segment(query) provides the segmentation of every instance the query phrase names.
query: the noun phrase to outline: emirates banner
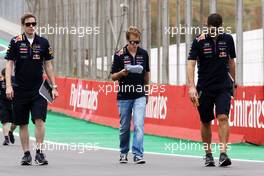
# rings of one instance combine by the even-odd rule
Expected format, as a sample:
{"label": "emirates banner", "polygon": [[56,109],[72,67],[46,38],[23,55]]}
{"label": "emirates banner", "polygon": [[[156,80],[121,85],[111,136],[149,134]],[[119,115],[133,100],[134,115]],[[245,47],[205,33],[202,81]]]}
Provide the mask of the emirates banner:
{"label": "emirates banner", "polygon": [[[200,141],[200,122],[197,110],[190,101],[188,95],[188,88],[184,86],[158,85],[150,85],[148,102],[146,110],[145,125],[145,133],[162,136]],[[120,88],[117,82],[103,82],[82,80],[80,79],[58,77],[57,82],[59,89],[59,96],[54,103],[49,105],[49,109],[69,115],[78,118],[105,125],[111,126],[117,128],[119,127],[119,117],[116,97],[117,93]],[[247,142],[264,145],[264,86],[253,86],[251,87],[237,87],[236,96],[232,101],[229,120],[231,128],[230,143]],[[217,128],[217,119],[213,122],[213,141],[218,141]]]}

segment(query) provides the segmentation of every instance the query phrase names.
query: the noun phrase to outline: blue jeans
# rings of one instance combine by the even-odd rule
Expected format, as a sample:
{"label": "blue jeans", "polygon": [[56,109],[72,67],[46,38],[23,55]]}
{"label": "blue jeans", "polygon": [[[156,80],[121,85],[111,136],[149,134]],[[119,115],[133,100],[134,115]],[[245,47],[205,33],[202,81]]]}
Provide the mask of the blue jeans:
{"label": "blue jeans", "polygon": [[144,127],[144,121],[146,105],[146,97],[144,96],[136,99],[122,100],[118,100],[118,105],[120,116],[120,150],[121,154],[127,154],[129,151],[130,131],[131,117],[133,112],[134,133],[133,138],[132,153],[136,156],[138,156],[143,157],[143,153],[144,151],[143,147]]}

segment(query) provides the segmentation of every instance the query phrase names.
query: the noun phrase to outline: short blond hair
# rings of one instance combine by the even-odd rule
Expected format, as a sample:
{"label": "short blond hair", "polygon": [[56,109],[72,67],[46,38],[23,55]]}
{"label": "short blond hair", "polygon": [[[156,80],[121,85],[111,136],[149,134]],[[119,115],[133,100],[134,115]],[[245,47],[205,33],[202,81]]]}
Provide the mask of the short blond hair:
{"label": "short blond hair", "polygon": [[129,40],[130,35],[134,35],[140,38],[141,40],[141,33],[139,29],[135,26],[130,26],[127,31],[126,34],[126,39]]}

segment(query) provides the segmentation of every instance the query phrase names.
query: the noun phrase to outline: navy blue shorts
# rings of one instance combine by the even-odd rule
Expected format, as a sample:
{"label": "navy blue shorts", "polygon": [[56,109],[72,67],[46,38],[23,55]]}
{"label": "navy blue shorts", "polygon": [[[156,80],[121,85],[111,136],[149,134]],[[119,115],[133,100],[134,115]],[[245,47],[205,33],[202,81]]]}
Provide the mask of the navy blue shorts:
{"label": "navy blue shorts", "polygon": [[12,103],[10,102],[4,103],[6,102],[0,102],[0,119],[2,124],[7,123],[13,123],[14,119],[14,115],[12,107]]}
{"label": "navy blue shorts", "polygon": [[215,113],[216,115],[216,116],[220,114],[224,114],[228,116],[229,116],[230,107],[230,103],[232,94],[232,90],[231,89],[227,89],[215,91],[204,91],[197,89],[198,93],[200,97],[199,100],[199,104],[198,109],[200,116],[200,120],[204,123],[208,123],[215,119]]}
{"label": "navy blue shorts", "polygon": [[32,94],[33,93],[28,93],[20,91],[15,91],[14,103],[13,107],[14,111],[14,123],[17,125],[27,125],[29,122],[29,115],[31,112],[31,119],[34,124],[35,122],[36,119],[40,119],[44,121],[45,122],[46,121],[47,109],[47,102],[40,94],[36,93]]}

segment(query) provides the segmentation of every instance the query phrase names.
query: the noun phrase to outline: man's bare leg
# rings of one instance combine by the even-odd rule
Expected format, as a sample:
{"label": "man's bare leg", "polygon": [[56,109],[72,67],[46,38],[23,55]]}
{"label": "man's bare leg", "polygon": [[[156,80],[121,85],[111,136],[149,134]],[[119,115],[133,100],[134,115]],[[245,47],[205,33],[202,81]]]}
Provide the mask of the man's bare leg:
{"label": "man's bare leg", "polygon": [[36,119],[35,122],[35,132],[36,144],[37,148],[35,148],[41,150],[42,148],[43,143],[45,134],[45,123],[44,121],[40,119]]}
{"label": "man's bare leg", "polygon": [[202,139],[204,146],[204,147],[206,154],[208,153],[212,153],[211,144],[212,136],[211,127],[211,123],[209,122],[210,123],[205,123],[201,122],[201,133]]}
{"label": "man's bare leg", "polygon": [[19,132],[22,148],[24,152],[30,151],[29,150],[29,138],[28,125],[20,125],[20,128]]}
{"label": "man's bare leg", "polygon": [[230,158],[227,156],[226,151],[227,153],[227,148],[229,137],[229,129],[228,116],[224,114],[219,114],[218,116],[217,114],[218,123],[219,121],[218,128],[218,132],[220,143],[220,151],[219,166],[227,166],[232,164]]}
{"label": "man's bare leg", "polygon": [[2,126],[3,130],[4,140],[3,145],[9,145],[9,141],[8,132],[9,131],[8,127],[8,123],[3,123]]}
{"label": "man's bare leg", "polygon": [[220,152],[222,153],[226,153],[227,149],[227,145],[229,138],[229,129],[228,116],[224,114],[219,114],[221,115],[217,115],[218,123],[219,121],[218,128],[218,132],[220,144]]}

